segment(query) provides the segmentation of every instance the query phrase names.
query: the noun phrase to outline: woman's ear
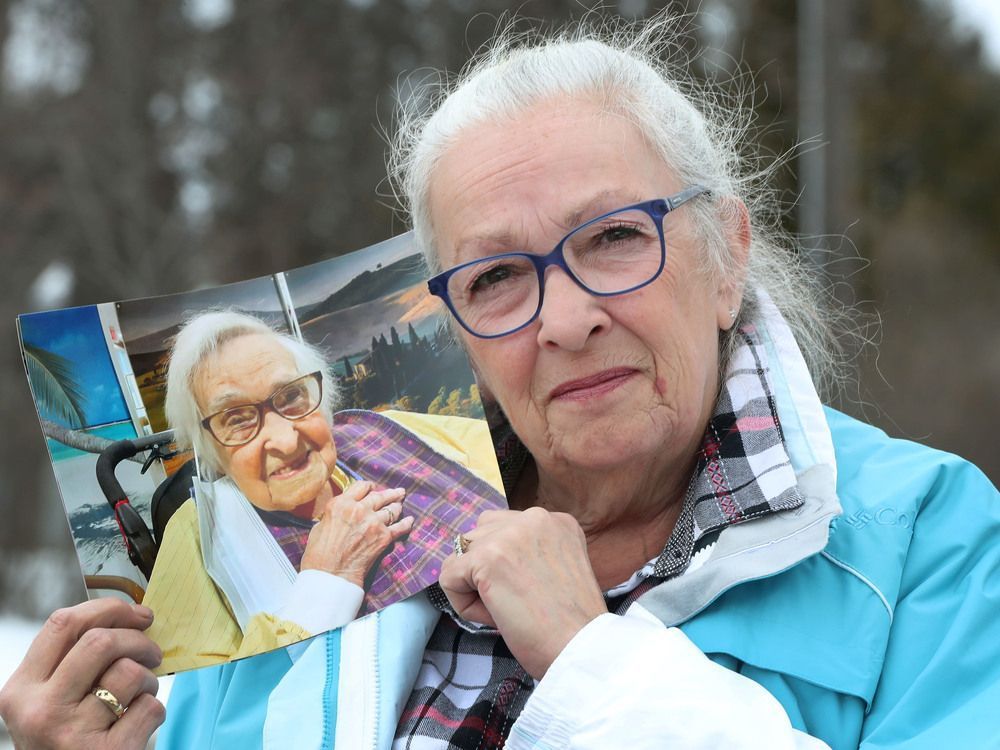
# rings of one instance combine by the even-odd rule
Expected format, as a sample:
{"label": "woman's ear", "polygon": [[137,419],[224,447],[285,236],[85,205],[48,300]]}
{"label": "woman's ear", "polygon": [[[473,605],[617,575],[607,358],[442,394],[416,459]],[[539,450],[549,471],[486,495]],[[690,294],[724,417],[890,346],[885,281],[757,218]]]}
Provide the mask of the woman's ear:
{"label": "woman's ear", "polygon": [[743,201],[733,197],[725,197],[720,200],[719,217],[722,224],[727,250],[723,274],[719,282],[719,293],[717,305],[717,324],[720,330],[728,330],[734,325],[742,304],[752,238],[752,232],[748,210]]}

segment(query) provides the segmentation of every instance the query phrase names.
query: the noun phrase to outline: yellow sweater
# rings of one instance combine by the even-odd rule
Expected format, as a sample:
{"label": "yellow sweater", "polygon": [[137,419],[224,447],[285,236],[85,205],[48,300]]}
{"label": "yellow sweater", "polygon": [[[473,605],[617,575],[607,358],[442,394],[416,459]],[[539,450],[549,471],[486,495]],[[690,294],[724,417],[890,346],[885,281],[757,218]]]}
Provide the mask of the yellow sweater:
{"label": "yellow sweater", "polygon": [[[243,634],[228,608],[224,598],[202,566],[198,517],[194,502],[189,500],[177,510],[168,523],[143,603],[154,611],[155,619],[147,633],[163,650],[163,661],[155,673],[165,674],[224,662],[292,644],[313,635],[293,623],[263,612],[254,616]],[[421,438],[434,450],[464,466],[503,493],[502,484],[488,429],[484,421],[397,411],[383,413]]]}

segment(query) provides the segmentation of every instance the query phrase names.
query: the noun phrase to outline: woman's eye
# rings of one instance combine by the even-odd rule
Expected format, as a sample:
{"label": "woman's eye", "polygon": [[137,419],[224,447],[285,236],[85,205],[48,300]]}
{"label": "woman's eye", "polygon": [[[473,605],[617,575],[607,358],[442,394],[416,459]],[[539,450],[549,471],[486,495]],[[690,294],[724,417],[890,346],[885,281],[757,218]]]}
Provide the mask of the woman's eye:
{"label": "woman's eye", "polygon": [[234,430],[250,426],[254,423],[255,419],[254,415],[248,412],[239,412],[231,413],[224,416],[223,425],[227,429]]}
{"label": "woman's eye", "polygon": [[475,277],[470,285],[470,292],[474,293],[479,292],[487,291],[508,280],[514,276],[514,270],[512,267],[505,265],[496,265],[480,273]]}
{"label": "woman's eye", "polygon": [[595,239],[601,243],[612,243],[623,242],[640,236],[641,232],[638,227],[631,225],[626,225],[622,224],[603,228],[598,234]]}
{"label": "woman's eye", "polygon": [[275,404],[280,408],[292,406],[302,401],[306,398],[305,388],[300,385],[295,385],[281,392],[275,400]]}

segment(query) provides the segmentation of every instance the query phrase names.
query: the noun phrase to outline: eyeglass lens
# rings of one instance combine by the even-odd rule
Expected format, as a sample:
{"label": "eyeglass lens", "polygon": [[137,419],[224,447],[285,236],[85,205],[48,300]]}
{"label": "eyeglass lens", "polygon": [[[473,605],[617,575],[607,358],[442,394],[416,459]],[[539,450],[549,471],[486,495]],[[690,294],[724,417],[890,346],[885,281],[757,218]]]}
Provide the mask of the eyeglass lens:
{"label": "eyeglass lens", "polygon": [[[567,265],[577,279],[588,289],[599,294],[613,294],[627,291],[651,281],[660,272],[663,254],[660,230],[655,220],[643,210],[633,209],[619,212],[578,228],[564,239],[563,254]],[[448,293],[457,314],[470,329],[482,335],[497,335],[517,328],[530,320],[537,311],[540,291],[538,275],[530,258],[525,255],[512,255],[508,257],[487,259],[460,269],[449,278]]]}
{"label": "eyeglass lens", "polygon": [[247,404],[231,408],[212,416],[209,422],[209,427],[214,436],[225,445],[233,446],[247,443],[257,435],[262,417],[262,407],[269,405],[280,415],[291,420],[301,419],[313,412],[319,405],[321,398],[321,381],[314,375],[307,375],[282,386],[266,401],[259,404]]}

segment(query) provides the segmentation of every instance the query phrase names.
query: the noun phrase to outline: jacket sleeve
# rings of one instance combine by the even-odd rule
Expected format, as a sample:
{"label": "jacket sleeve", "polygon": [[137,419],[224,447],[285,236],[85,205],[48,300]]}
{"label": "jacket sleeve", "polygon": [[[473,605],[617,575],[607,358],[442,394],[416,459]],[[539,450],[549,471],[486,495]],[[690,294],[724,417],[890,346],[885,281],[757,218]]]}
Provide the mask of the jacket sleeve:
{"label": "jacket sleeve", "polygon": [[879,684],[862,730],[862,750],[1000,747],[1000,556],[1000,494],[977,468],[953,456],[939,467],[916,518],[904,565]]}
{"label": "jacket sleeve", "polygon": [[794,729],[779,702],[757,683],[711,662],[678,628],[668,628],[636,604],[626,616],[603,614],[580,631],[550,667],[513,726],[506,747],[512,750],[570,748],[577,750],[595,750],[607,747],[713,749],[819,750],[827,745]]}
{"label": "jacket sleeve", "polygon": [[150,584],[143,602],[154,611],[155,619],[147,633],[161,648],[165,657],[155,673],[165,674],[224,662],[296,643],[318,632],[338,627],[353,619],[361,603],[363,592],[359,587],[327,574],[300,576],[293,586],[291,599],[281,611],[274,613],[260,613],[253,616],[244,634],[229,611],[224,599],[202,565],[197,516],[193,502],[188,501],[174,514],[167,527]]}

